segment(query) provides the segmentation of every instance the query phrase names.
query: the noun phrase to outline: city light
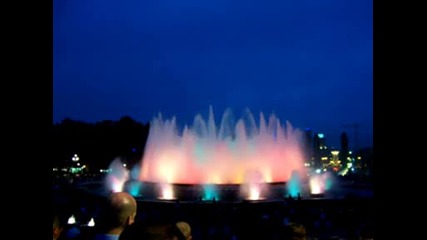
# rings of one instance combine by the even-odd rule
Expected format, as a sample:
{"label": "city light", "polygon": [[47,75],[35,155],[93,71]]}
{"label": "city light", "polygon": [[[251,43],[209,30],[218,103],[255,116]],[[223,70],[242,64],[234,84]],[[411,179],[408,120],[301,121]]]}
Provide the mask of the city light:
{"label": "city light", "polygon": [[70,224],[75,224],[76,223],[76,219],[75,219],[74,215],[70,215],[72,216],[68,219],[67,223]]}
{"label": "city light", "polygon": [[79,158],[77,154],[74,154],[73,158],[72,156],[72,161],[76,162],[79,161]]}
{"label": "city light", "polygon": [[92,227],[96,226],[95,225],[95,223],[94,218],[91,218],[88,224],[87,225],[87,226]]}

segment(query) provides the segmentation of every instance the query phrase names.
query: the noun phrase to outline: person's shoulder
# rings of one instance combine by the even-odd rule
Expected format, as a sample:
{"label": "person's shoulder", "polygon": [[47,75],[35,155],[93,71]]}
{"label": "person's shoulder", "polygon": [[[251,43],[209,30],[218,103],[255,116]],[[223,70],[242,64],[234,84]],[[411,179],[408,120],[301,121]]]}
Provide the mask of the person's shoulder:
{"label": "person's shoulder", "polygon": [[119,235],[105,234],[96,234],[94,240],[117,240],[119,239]]}

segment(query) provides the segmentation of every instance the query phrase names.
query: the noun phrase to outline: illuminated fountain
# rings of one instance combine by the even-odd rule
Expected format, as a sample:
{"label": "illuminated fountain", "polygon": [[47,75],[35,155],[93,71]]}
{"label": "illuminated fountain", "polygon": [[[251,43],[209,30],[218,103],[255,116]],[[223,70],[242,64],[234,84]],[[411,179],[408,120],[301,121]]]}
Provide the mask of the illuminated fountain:
{"label": "illuminated fountain", "polygon": [[[241,200],[254,201],[281,199],[285,197],[300,198],[331,198],[341,197],[347,195],[331,173],[307,168],[304,164],[301,132],[297,129],[293,128],[288,121],[284,126],[274,115],[270,115],[267,121],[261,112],[258,125],[249,110],[245,111],[242,117],[235,122],[231,110],[226,110],[222,117],[220,125],[216,125],[212,108],[210,108],[208,119],[204,120],[200,114],[196,116],[193,123],[190,127],[184,126],[183,130],[179,131],[175,118],[164,120],[160,114],[152,120],[143,158],[129,171],[120,159],[115,159],[110,165],[109,172],[105,178],[108,192],[126,191],[141,200],[217,201],[237,201]],[[331,191],[332,182],[334,186]]]}
{"label": "illuminated fountain", "polygon": [[106,177],[106,181],[105,181],[107,188],[110,192],[119,192],[123,190],[124,189],[124,185],[129,178],[129,172],[123,164],[121,160],[117,158],[111,162],[109,167],[109,171]]}
{"label": "illuminated fountain", "polygon": [[309,185],[310,195],[313,197],[322,197],[324,196],[326,192],[330,190],[332,186],[332,176],[328,173],[318,173],[313,175],[312,175],[309,180]]}
{"label": "illuminated fountain", "polygon": [[287,187],[287,195],[294,198],[298,196],[298,194],[302,194],[303,186],[302,186],[303,184],[300,175],[297,171],[293,171],[290,178],[287,183],[286,187]]}
{"label": "illuminated fountain", "polygon": [[160,190],[159,188],[161,194],[158,198],[158,199],[165,200],[172,200],[176,199],[174,195],[173,186],[171,184],[167,183],[162,183],[158,186],[160,186]]}
{"label": "illuminated fountain", "polygon": [[[109,192],[126,191],[141,200],[167,200],[192,201],[196,200],[209,201],[221,200],[226,201],[247,200],[251,201],[281,199],[287,196],[294,197],[322,197],[326,194],[334,198],[347,193],[338,193],[342,188],[337,186],[333,177],[327,172],[321,173],[319,169],[313,172],[304,165],[302,134],[288,122],[283,126],[276,116],[270,115],[267,121],[263,113],[259,114],[258,125],[249,109],[244,112],[243,116],[235,121],[229,108],[224,113],[218,126],[215,122],[213,111],[210,107],[207,121],[200,114],[196,115],[191,126],[184,125],[183,130],[178,129],[175,118],[165,120],[160,114],[152,120],[144,154],[140,162],[129,171],[118,158],[111,163],[109,172],[106,177],[106,184]],[[330,192],[333,178],[334,180],[334,190]]]}
{"label": "illuminated fountain", "polygon": [[[221,123],[218,127],[215,122],[212,108],[210,108],[208,119],[204,120],[200,114],[196,116],[191,127],[185,126],[182,131],[178,130],[175,118],[165,120],[160,114],[151,122],[149,135],[147,141],[145,151],[140,169],[139,180],[143,182],[159,183],[167,189],[161,190],[162,194],[171,197],[170,188],[173,184],[187,184],[204,186],[221,185],[237,185],[242,187],[241,192],[244,198],[256,200],[265,197],[266,192],[265,183],[287,182],[293,171],[304,172],[302,148],[300,142],[301,132],[293,128],[288,121],[284,127],[278,118],[272,115],[266,120],[262,112],[259,116],[259,124],[257,125],[255,119],[249,110],[245,111],[242,117],[235,122],[231,110],[226,110],[222,117]],[[203,187],[202,191],[209,191],[209,193],[202,193],[203,197],[214,193],[212,187]]]}

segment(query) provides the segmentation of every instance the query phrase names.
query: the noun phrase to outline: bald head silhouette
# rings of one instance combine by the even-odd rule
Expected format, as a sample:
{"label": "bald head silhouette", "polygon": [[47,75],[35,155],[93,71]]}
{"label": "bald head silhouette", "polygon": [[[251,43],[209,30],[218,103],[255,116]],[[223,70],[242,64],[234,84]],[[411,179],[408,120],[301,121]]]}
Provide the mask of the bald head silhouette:
{"label": "bald head silhouette", "polygon": [[102,219],[103,226],[101,228],[103,233],[106,234],[119,235],[123,231],[125,227],[134,223],[137,210],[137,205],[136,201],[133,196],[125,192],[116,192],[109,195],[104,210],[104,215]]}
{"label": "bald head silhouette", "polygon": [[193,239],[192,238],[191,229],[190,225],[186,222],[182,221],[180,221],[176,223],[176,227],[180,230],[182,234],[185,238],[187,240]]}

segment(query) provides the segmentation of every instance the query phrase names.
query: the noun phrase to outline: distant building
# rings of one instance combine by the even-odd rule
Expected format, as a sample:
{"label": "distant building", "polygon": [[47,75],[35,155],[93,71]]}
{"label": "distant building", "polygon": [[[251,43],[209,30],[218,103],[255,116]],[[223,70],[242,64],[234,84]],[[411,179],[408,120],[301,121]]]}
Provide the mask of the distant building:
{"label": "distant building", "polygon": [[313,167],[317,169],[322,168],[323,168],[325,162],[327,164],[329,163],[328,158],[330,151],[329,153],[328,148],[326,145],[326,139],[323,133],[318,133],[314,135],[313,142],[313,146],[314,150],[313,151],[314,161],[314,165]]}
{"label": "distant building", "polygon": [[343,166],[348,166],[347,165],[349,162],[350,153],[348,136],[346,132],[343,132],[340,137],[341,149],[341,150],[339,154],[339,158]]}
{"label": "distant building", "polygon": [[310,128],[306,128],[304,134],[304,144],[305,162],[305,166],[314,166],[315,164],[313,152],[314,152],[313,143],[313,132]]}
{"label": "distant building", "polygon": [[358,153],[355,160],[357,166],[359,166],[361,171],[366,175],[371,176],[372,176],[373,172],[373,149],[372,147],[368,147],[366,148],[362,148]]}

